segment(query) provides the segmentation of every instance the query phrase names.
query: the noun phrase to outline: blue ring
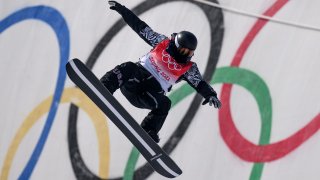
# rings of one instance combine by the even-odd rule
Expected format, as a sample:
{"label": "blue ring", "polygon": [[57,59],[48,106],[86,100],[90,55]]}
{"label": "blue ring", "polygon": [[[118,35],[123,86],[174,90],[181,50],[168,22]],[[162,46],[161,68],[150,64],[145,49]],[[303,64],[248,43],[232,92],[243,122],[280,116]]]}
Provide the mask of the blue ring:
{"label": "blue ring", "polygon": [[70,41],[69,30],[66,22],[64,18],[56,9],[46,6],[35,6],[22,9],[10,15],[4,19],[0,21],[0,33],[1,33],[8,28],[13,25],[19,22],[30,19],[38,20],[47,23],[54,31],[57,37],[59,45],[60,55],[60,63],[58,77],[52,103],[51,102],[50,110],[40,137],[34,150],[28,162],[20,176],[19,179],[29,179],[32,173],[42,151],[52,126],[61,97],[64,87],[66,76],[65,65],[68,61],[70,48]]}

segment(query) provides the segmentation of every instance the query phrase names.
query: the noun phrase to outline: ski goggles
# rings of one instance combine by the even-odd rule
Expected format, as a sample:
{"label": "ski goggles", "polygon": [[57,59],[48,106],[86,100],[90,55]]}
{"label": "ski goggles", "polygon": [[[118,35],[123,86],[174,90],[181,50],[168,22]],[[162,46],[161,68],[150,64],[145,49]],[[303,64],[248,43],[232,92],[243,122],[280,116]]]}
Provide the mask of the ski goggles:
{"label": "ski goggles", "polygon": [[182,55],[188,57],[192,57],[194,54],[194,50],[193,50],[186,48],[180,47],[182,48],[178,48],[178,52]]}

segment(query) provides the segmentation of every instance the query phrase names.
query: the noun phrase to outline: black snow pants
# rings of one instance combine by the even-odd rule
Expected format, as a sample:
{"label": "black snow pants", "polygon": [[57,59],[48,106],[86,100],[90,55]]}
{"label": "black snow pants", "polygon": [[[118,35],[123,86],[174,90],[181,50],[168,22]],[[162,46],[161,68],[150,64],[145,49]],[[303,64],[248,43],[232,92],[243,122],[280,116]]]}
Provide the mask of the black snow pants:
{"label": "black snow pants", "polygon": [[124,96],[127,98],[130,103],[136,107],[144,109],[149,109],[151,110],[141,123],[141,127],[147,132],[151,130],[157,133],[159,132],[167,116],[171,106],[171,100],[166,96],[159,83],[145,68],[138,64],[131,62],[126,62],[122,64],[117,66],[113,69],[105,74],[100,80],[104,85],[112,94],[119,88]]}

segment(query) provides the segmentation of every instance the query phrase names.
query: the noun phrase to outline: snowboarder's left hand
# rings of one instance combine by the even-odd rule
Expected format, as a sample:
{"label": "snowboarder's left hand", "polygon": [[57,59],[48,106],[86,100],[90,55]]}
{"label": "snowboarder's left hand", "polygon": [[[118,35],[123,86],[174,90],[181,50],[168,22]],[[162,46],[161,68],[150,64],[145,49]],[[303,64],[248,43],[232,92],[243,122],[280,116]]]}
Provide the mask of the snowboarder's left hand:
{"label": "snowboarder's left hand", "polygon": [[221,103],[219,99],[215,96],[211,96],[207,97],[203,102],[202,105],[204,105],[208,103],[208,101],[210,106],[214,105],[215,108],[220,108],[221,107]]}
{"label": "snowboarder's left hand", "polygon": [[110,4],[110,9],[117,11],[119,11],[119,9],[123,6],[121,4],[115,1],[108,1],[109,6]]}

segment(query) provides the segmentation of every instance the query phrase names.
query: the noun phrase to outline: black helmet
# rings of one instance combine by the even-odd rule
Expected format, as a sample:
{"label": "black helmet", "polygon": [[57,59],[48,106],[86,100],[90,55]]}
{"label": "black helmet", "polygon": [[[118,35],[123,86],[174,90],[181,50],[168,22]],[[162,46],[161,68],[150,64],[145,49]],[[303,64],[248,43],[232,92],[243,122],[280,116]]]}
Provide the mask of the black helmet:
{"label": "black helmet", "polygon": [[191,50],[195,50],[197,46],[197,39],[195,35],[190,32],[186,31],[182,31],[178,33],[175,37],[175,44],[177,48],[187,48]]}
{"label": "black helmet", "polygon": [[186,63],[190,61],[192,57],[197,46],[197,39],[195,35],[190,32],[186,31],[182,31],[178,33],[174,33],[171,35],[171,39],[169,44],[167,48],[167,52],[172,56],[173,56],[178,63]]}

